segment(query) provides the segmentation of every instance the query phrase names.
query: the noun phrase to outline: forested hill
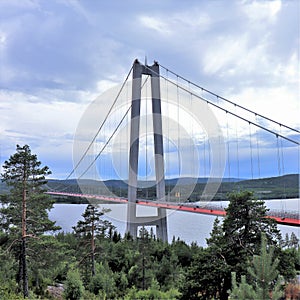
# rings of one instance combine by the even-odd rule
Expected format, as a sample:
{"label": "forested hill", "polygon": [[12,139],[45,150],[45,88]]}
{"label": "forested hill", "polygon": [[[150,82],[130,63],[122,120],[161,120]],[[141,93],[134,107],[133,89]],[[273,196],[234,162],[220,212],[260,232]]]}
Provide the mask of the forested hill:
{"label": "forested hill", "polygon": [[[261,199],[294,198],[299,198],[299,174],[291,174],[283,176],[272,177],[249,180],[233,178],[223,178],[220,186],[213,200],[226,200],[226,195],[233,190],[248,190],[253,191],[257,198]],[[107,189],[111,191],[115,196],[127,197],[127,182],[120,180],[97,181],[95,180],[82,180],[78,181],[74,179],[68,180],[48,180],[47,189],[52,190],[80,193],[81,191],[91,194],[107,194]],[[184,193],[191,190],[191,185],[193,188],[193,193],[187,198],[192,202],[200,200],[200,198],[208,179],[204,178],[195,179],[191,178],[185,178],[180,180],[181,184],[180,187],[175,185],[178,183],[178,179],[174,179],[166,180],[166,192],[171,193],[171,199],[176,201],[175,194],[180,191],[182,200],[186,196]],[[155,199],[155,189],[154,182],[146,184],[144,182],[140,182],[141,188],[138,189],[138,197],[140,198]],[[1,191],[7,191],[7,189],[3,183],[1,185]],[[84,202],[84,199],[77,199],[76,202]],[[67,201],[64,199],[60,199],[56,201]]]}
{"label": "forested hill", "polygon": [[228,182],[224,182],[221,186],[218,192],[223,194],[229,192],[233,190],[249,190],[254,192],[257,198],[264,199],[270,199],[299,198],[299,174],[290,174],[288,175],[249,180],[242,180],[234,183]]}
{"label": "forested hill", "polygon": [[[299,174],[291,174],[282,176],[264,178],[249,180],[233,178],[223,178],[218,191],[213,200],[225,200],[228,192],[235,190],[249,190],[254,192],[256,196],[261,199],[294,198],[299,198]],[[120,180],[97,181],[95,180],[80,180],[79,183],[76,179],[64,180],[49,179],[46,188],[49,190],[65,191],[69,192],[80,193],[82,188],[89,193],[99,194],[103,193],[106,194],[108,189],[114,194],[118,196],[127,197],[127,182]],[[207,182],[208,178],[201,178],[197,179],[189,178],[180,179],[181,186],[176,186],[179,180],[175,178],[173,179],[166,180],[166,191],[174,194],[180,190],[182,200],[185,196],[183,191],[190,190],[190,187],[194,185],[193,192],[189,197],[189,201],[198,201],[202,193]],[[154,182],[146,184],[145,182],[140,182],[141,188],[138,189],[138,197],[143,198],[155,199],[155,189]],[[0,193],[7,193],[9,188],[2,182],[0,182]],[[60,199],[61,202],[66,200]],[[76,201],[84,201],[83,199],[79,200]]]}

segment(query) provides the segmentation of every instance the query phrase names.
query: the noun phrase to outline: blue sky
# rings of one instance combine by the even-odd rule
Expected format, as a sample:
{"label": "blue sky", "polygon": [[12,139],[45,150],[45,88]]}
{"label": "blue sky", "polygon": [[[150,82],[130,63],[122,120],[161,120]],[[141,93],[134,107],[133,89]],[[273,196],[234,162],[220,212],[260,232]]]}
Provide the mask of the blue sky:
{"label": "blue sky", "polygon": [[[146,55],[148,63],[156,60],[168,68],[216,93],[292,127],[299,129],[299,44],[300,6],[299,1],[153,1],[33,0],[0,0],[0,9],[0,163],[15,151],[16,144],[28,144],[42,162],[50,167],[54,178],[65,178],[72,169],[73,142],[75,133],[83,113],[94,99],[110,88],[119,84],[123,81],[136,57],[143,62]],[[297,152],[286,152],[285,171],[297,172]],[[275,167],[265,171],[266,175],[277,172]],[[268,166],[278,163],[273,161]]]}

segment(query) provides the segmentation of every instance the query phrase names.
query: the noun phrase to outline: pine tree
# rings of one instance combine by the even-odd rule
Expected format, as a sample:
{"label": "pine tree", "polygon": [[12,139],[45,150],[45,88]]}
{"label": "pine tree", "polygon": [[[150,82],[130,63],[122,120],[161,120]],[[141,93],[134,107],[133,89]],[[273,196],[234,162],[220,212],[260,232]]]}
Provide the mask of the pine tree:
{"label": "pine tree", "polygon": [[254,300],[256,296],[256,294],[252,286],[246,282],[246,276],[244,275],[241,276],[241,283],[239,284],[237,284],[236,279],[236,273],[234,272],[232,272],[232,291],[230,294],[230,299],[243,300],[247,299],[251,300],[252,299]]}
{"label": "pine tree", "polygon": [[225,236],[230,244],[231,244],[236,248],[238,247],[249,255],[252,255],[260,249],[260,242],[261,237],[259,233],[264,232],[269,242],[275,245],[281,240],[280,232],[275,221],[267,217],[267,209],[263,201],[255,199],[252,192],[248,191],[243,191],[241,192],[233,192],[228,195],[230,202],[226,211],[226,216],[223,223],[223,229]]}
{"label": "pine tree", "polygon": [[4,172],[1,176],[3,182],[5,182],[10,189],[9,193],[1,196],[2,206],[0,210],[2,232],[15,236],[16,239],[21,241],[20,246],[19,268],[18,281],[20,286],[22,281],[22,289],[24,297],[28,297],[28,288],[27,245],[27,241],[28,237],[35,237],[42,234],[47,231],[58,229],[53,222],[48,219],[48,210],[52,208],[53,203],[49,197],[44,192],[44,186],[46,182],[45,177],[51,173],[47,166],[41,167],[41,162],[37,160],[37,156],[31,153],[30,147],[26,145],[22,147],[17,144],[16,153],[10,156],[9,160],[5,161],[3,166]]}
{"label": "pine tree", "polygon": [[260,255],[254,255],[252,265],[248,267],[248,272],[252,278],[255,283],[256,299],[270,299],[270,292],[272,299],[277,299],[283,294],[280,292],[281,284],[278,269],[279,261],[278,257],[274,259],[274,247],[270,246],[267,250],[267,244],[265,234],[262,234],[261,245],[261,250]]}
{"label": "pine tree", "polygon": [[112,223],[107,220],[102,220],[101,217],[106,213],[110,211],[109,209],[104,209],[104,208],[100,211],[95,205],[89,204],[82,215],[83,220],[78,221],[77,225],[73,227],[75,234],[83,239],[83,241],[88,240],[90,244],[90,252],[89,256],[91,257],[91,273],[93,277],[95,274],[95,254],[96,252],[95,239],[98,235],[104,237],[106,232],[111,229],[115,229]]}
{"label": "pine tree", "polygon": [[231,273],[236,272],[238,278],[245,274],[249,263],[249,258],[255,254],[259,254],[261,242],[261,232],[265,233],[267,238],[268,244],[278,245],[281,238],[280,233],[275,222],[266,216],[267,209],[263,201],[256,200],[251,192],[246,191],[234,192],[228,195],[230,202],[226,210],[226,214],[222,223],[217,219],[214,224],[213,229],[210,236],[207,240],[208,248],[207,247],[206,261],[202,260],[200,265],[197,261],[192,263],[191,274],[207,274],[200,278],[194,286],[194,294],[206,292],[213,296],[216,295],[222,299],[228,299],[228,291],[231,287]]}
{"label": "pine tree", "polygon": [[274,247],[270,246],[268,250],[265,234],[262,233],[260,255],[254,255],[253,257],[252,264],[247,268],[249,276],[250,274],[252,284],[246,283],[246,277],[244,274],[241,278],[241,283],[239,284],[236,283],[236,275],[234,271],[232,274],[232,291],[230,295],[230,299],[250,299],[257,300],[255,299],[267,300],[272,299],[276,300],[282,298],[281,283],[281,278],[277,269],[279,262],[278,258],[274,259]]}

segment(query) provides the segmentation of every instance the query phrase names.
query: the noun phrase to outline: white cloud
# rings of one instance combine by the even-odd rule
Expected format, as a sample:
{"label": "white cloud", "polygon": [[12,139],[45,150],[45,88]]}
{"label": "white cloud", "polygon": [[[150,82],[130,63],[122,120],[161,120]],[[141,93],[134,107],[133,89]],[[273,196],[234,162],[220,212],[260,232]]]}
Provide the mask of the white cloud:
{"label": "white cloud", "polygon": [[202,59],[203,69],[207,74],[214,74],[217,76],[238,76],[242,74],[257,72],[257,69],[259,65],[259,70],[265,72],[269,68],[266,50],[267,44],[263,39],[258,45],[251,45],[248,34],[244,34],[240,36],[223,36],[218,38],[212,45],[207,47]]}
{"label": "white cloud", "polygon": [[242,10],[244,13],[253,24],[257,24],[257,22],[269,22],[271,23],[275,21],[277,16],[281,9],[282,5],[282,4],[281,0],[276,0],[274,1],[245,1],[243,7],[242,5]]}
{"label": "white cloud", "polygon": [[167,14],[161,14],[154,16],[142,15],[138,18],[143,27],[154,30],[160,34],[165,37],[174,38],[174,34],[183,40],[189,37],[195,37],[195,34],[201,32],[207,31],[212,23],[212,19],[208,14],[198,10],[199,9],[186,9],[188,10]]}
{"label": "white cloud", "polygon": [[283,63],[278,64],[276,68],[274,70],[274,75],[282,82],[288,84],[297,84],[299,88],[300,84],[299,69],[299,65],[300,66],[298,53],[297,55],[296,51],[290,56],[289,60]]}
{"label": "white cloud", "polygon": [[15,141],[31,141],[51,157],[60,152],[66,159],[71,147],[71,140],[82,113],[87,105],[101,93],[123,81],[123,77],[129,70],[131,63],[136,57],[143,61],[144,54],[157,60],[167,67],[215,92],[266,115],[292,126],[297,125],[299,112],[299,58],[297,52],[299,36],[290,26],[296,17],[294,0],[290,2],[272,1],[208,1],[200,4],[195,1],[191,5],[181,1],[169,2],[157,2],[155,6],[137,2],[130,8],[121,1],[115,3],[89,2],[75,0],[59,1],[0,1],[0,87],[1,139],[11,153],[15,149]]}
{"label": "white cloud", "polygon": [[169,35],[173,32],[172,31],[167,23],[162,20],[161,18],[157,18],[144,15],[143,15],[139,17],[139,22],[140,20],[141,25],[149,29],[154,30],[163,35]]}
{"label": "white cloud", "polygon": [[0,111],[2,111],[2,116],[0,122],[0,127],[3,128],[3,133],[6,135],[1,138],[4,143],[8,145],[13,145],[17,142],[22,143],[29,143],[39,141],[39,144],[52,148],[53,147],[52,142],[62,142],[67,135],[71,136],[74,132],[80,116],[86,105],[73,102],[64,102],[52,101],[47,102],[39,101],[36,96],[13,92],[6,92],[2,91],[0,94]]}
{"label": "white cloud", "polygon": [[7,38],[6,34],[2,31],[0,31],[0,47],[4,47],[6,43],[7,39]]}
{"label": "white cloud", "polygon": [[113,87],[117,85],[116,81],[108,80],[101,80],[97,82],[97,91],[100,93],[102,93]]}
{"label": "white cloud", "polygon": [[190,29],[194,29],[201,32],[207,30],[213,22],[211,18],[207,13],[200,11],[197,9],[192,9],[194,10],[189,10],[174,14],[174,15],[171,19],[171,21],[175,27],[175,23],[176,23],[180,22],[183,27],[183,29],[181,25],[181,30],[188,28]]}
{"label": "white cloud", "polygon": [[[229,95],[228,98],[239,104],[260,114],[270,118],[276,121],[291,127],[300,129],[299,118],[300,109],[299,102],[299,95],[297,90],[292,90],[285,86],[278,87],[249,87],[244,89],[238,93]],[[277,126],[277,131],[279,128]]]}

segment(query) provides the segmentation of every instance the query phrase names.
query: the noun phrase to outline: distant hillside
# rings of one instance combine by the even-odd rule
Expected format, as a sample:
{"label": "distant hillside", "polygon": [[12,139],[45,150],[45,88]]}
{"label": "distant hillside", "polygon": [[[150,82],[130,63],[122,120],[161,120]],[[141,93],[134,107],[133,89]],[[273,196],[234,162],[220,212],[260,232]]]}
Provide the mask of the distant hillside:
{"label": "distant hillside", "polygon": [[[290,175],[249,180],[233,178],[223,178],[220,186],[213,200],[225,200],[228,193],[237,190],[248,190],[253,191],[257,198],[262,199],[295,198],[299,198],[299,174],[288,174]],[[101,181],[80,179],[78,182],[76,179],[62,180],[58,180],[50,179],[46,186],[47,190],[62,191],[73,193],[102,194],[123,197],[127,197],[127,192],[128,186],[126,181],[118,180],[113,180]],[[202,193],[209,178],[199,178],[197,179],[185,177],[180,179],[180,184],[177,178],[166,180],[166,192],[170,201],[180,201],[186,199],[192,202],[201,200]],[[155,199],[156,195],[155,182],[150,182],[140,181],[138,185],[137,198]],[[8,192],[8,188],[4,183],[0,182],[0,193]],[[74,198],[71,202],[84,203],[87,201],[83,198]],[[60,196],[57,200],[59,202],[69,202],[70,200]],[[216,178],[215,182],[220,181]],[[189,193],[193,190],[192,194]]]}
{"label": "distant hillside", "polygon": [[[289,174],[289,175],[249,180],[242,180],[234,182],[222,182],[217,193],[214,198],[214,200],[222,200],[226,199],[226,195],[231,192],[235,190],[248,190],[253,191],[256,197],[260,199],[271,199],[294,198],[299,198],[299,174]],[[205,186],[200,184],[195,188],[193,193],[190,198],[191,201],[195,201],[199,200]]]}
{"label": "distant hillside", "polygon": [[242,185],[242,186],[247,187],[255,187],[259,188],[266,187],[278,187],[291,188],[298,187],[299,189],[299,174],[288,174],[290,175],[286,175],[278,177],[273,177],[257,179],[249,180],[243,180],[238,183]]}

